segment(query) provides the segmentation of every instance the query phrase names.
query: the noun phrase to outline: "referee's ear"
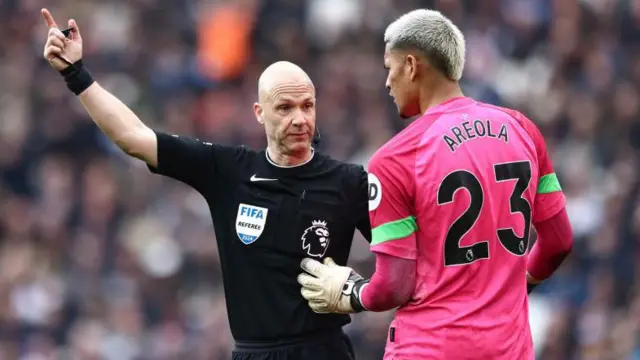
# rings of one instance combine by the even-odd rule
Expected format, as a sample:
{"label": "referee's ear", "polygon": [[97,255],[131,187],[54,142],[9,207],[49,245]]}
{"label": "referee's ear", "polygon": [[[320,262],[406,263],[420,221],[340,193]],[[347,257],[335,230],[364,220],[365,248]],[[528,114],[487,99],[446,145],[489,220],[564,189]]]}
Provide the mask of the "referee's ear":
{"label": "referee's ear", "polygon": [[263,110],[262,106],[260,103],[256,102],[253,105],[254,115],[255,115],[257,120],[260,124],[264,125]]}

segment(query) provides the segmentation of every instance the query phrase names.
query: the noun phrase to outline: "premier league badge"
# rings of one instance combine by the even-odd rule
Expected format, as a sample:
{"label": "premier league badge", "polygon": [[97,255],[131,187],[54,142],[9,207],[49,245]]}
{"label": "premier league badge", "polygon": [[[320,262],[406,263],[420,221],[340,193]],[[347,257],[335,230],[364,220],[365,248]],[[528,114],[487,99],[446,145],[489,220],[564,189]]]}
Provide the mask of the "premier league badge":
{"label": "premier league badge", "polygon": [[325,254],[329,246],[330,238],[330,234],[325,221],[316,220],[318,221],[312,221],[312,225],[304,231],[301,239],[302,241],[302,247],[307,253],[310,256],[322,258]]}

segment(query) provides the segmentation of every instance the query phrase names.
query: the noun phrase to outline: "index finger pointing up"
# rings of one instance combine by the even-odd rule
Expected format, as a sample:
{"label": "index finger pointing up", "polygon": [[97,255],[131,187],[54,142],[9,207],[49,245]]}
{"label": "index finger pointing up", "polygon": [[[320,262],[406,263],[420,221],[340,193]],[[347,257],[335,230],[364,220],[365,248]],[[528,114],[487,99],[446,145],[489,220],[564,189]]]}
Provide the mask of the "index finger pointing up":
{"label": "index finger pointing up", "polygon": [[57,25],[50,12],[45,8],[44,7],[41,11],[41,13],[45,21],[46,25],[50,28],[57,28]]}

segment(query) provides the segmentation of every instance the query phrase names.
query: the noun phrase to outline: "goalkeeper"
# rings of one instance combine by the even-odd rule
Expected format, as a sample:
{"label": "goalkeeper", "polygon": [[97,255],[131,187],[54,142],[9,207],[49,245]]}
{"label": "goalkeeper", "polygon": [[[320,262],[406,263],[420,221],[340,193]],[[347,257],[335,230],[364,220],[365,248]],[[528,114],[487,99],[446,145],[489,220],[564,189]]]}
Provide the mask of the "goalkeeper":
{"label": "goalkeeper", "polygon": [[[532,359],[534,355],[528,316],[527,289],[550,277],[572,249],[572,232],[565,207],[565,199],[541,133],[531,120],[515,110],[493,106],[464,96],[459,83],[463,72],[466,40],[460,30],[440,12],[429,10],[414,10],[394,21],[385,32],[384,66],[388,71],[386,85],[402,118],[419,117],[379,149],[371,158],[368,171],[370,187],[369,212],[372,229],[371,251],[376,254],[376,271],[370,281],[363,280],[349,268],[336,265],[331,261],[304,260],[300,265],[309,274],[298,275],[303,295],[316,312],[347,313],[365,310],[382,311],[399,306],[389,330],[385,359],[490,359],[495,360]],[[540,237],[531,252],[527,252],[531,225]]]}

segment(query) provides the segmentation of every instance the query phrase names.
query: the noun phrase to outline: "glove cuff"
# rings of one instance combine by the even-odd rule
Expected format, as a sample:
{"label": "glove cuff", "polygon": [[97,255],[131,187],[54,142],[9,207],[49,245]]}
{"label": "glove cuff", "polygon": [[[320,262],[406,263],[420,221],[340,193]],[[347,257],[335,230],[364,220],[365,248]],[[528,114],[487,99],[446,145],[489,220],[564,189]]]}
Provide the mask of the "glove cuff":
{"label": "glove cuff", "polygon": [[362,312],[367,310],[364,306],[361,301],[361,292],[365,285],[367,285],[370,281],[370,279],[365,280],[361,279],[356,281],[353,287],[352,293],[350,297],[350,302],[353,309],[356,313]]}
{"label": "glove cuff", "polygon": [[370,280],[365,280],[358,274],[352,271],[351,274],[345,284],[344,283],[342,294],[348,297],[352,310],[356,313],[368,310],[362,305],[360,298],[360,292],[364,285],[368,284]]}
{"label": "glove cuff", "polygon": [[78,95],[85,91],[88,87],[92,85],[95,81],[92,76],[88,69],[84,65],[82,59],[80,59],[66,68],[60,72],[64,79],[68,88],[76,95]]}

